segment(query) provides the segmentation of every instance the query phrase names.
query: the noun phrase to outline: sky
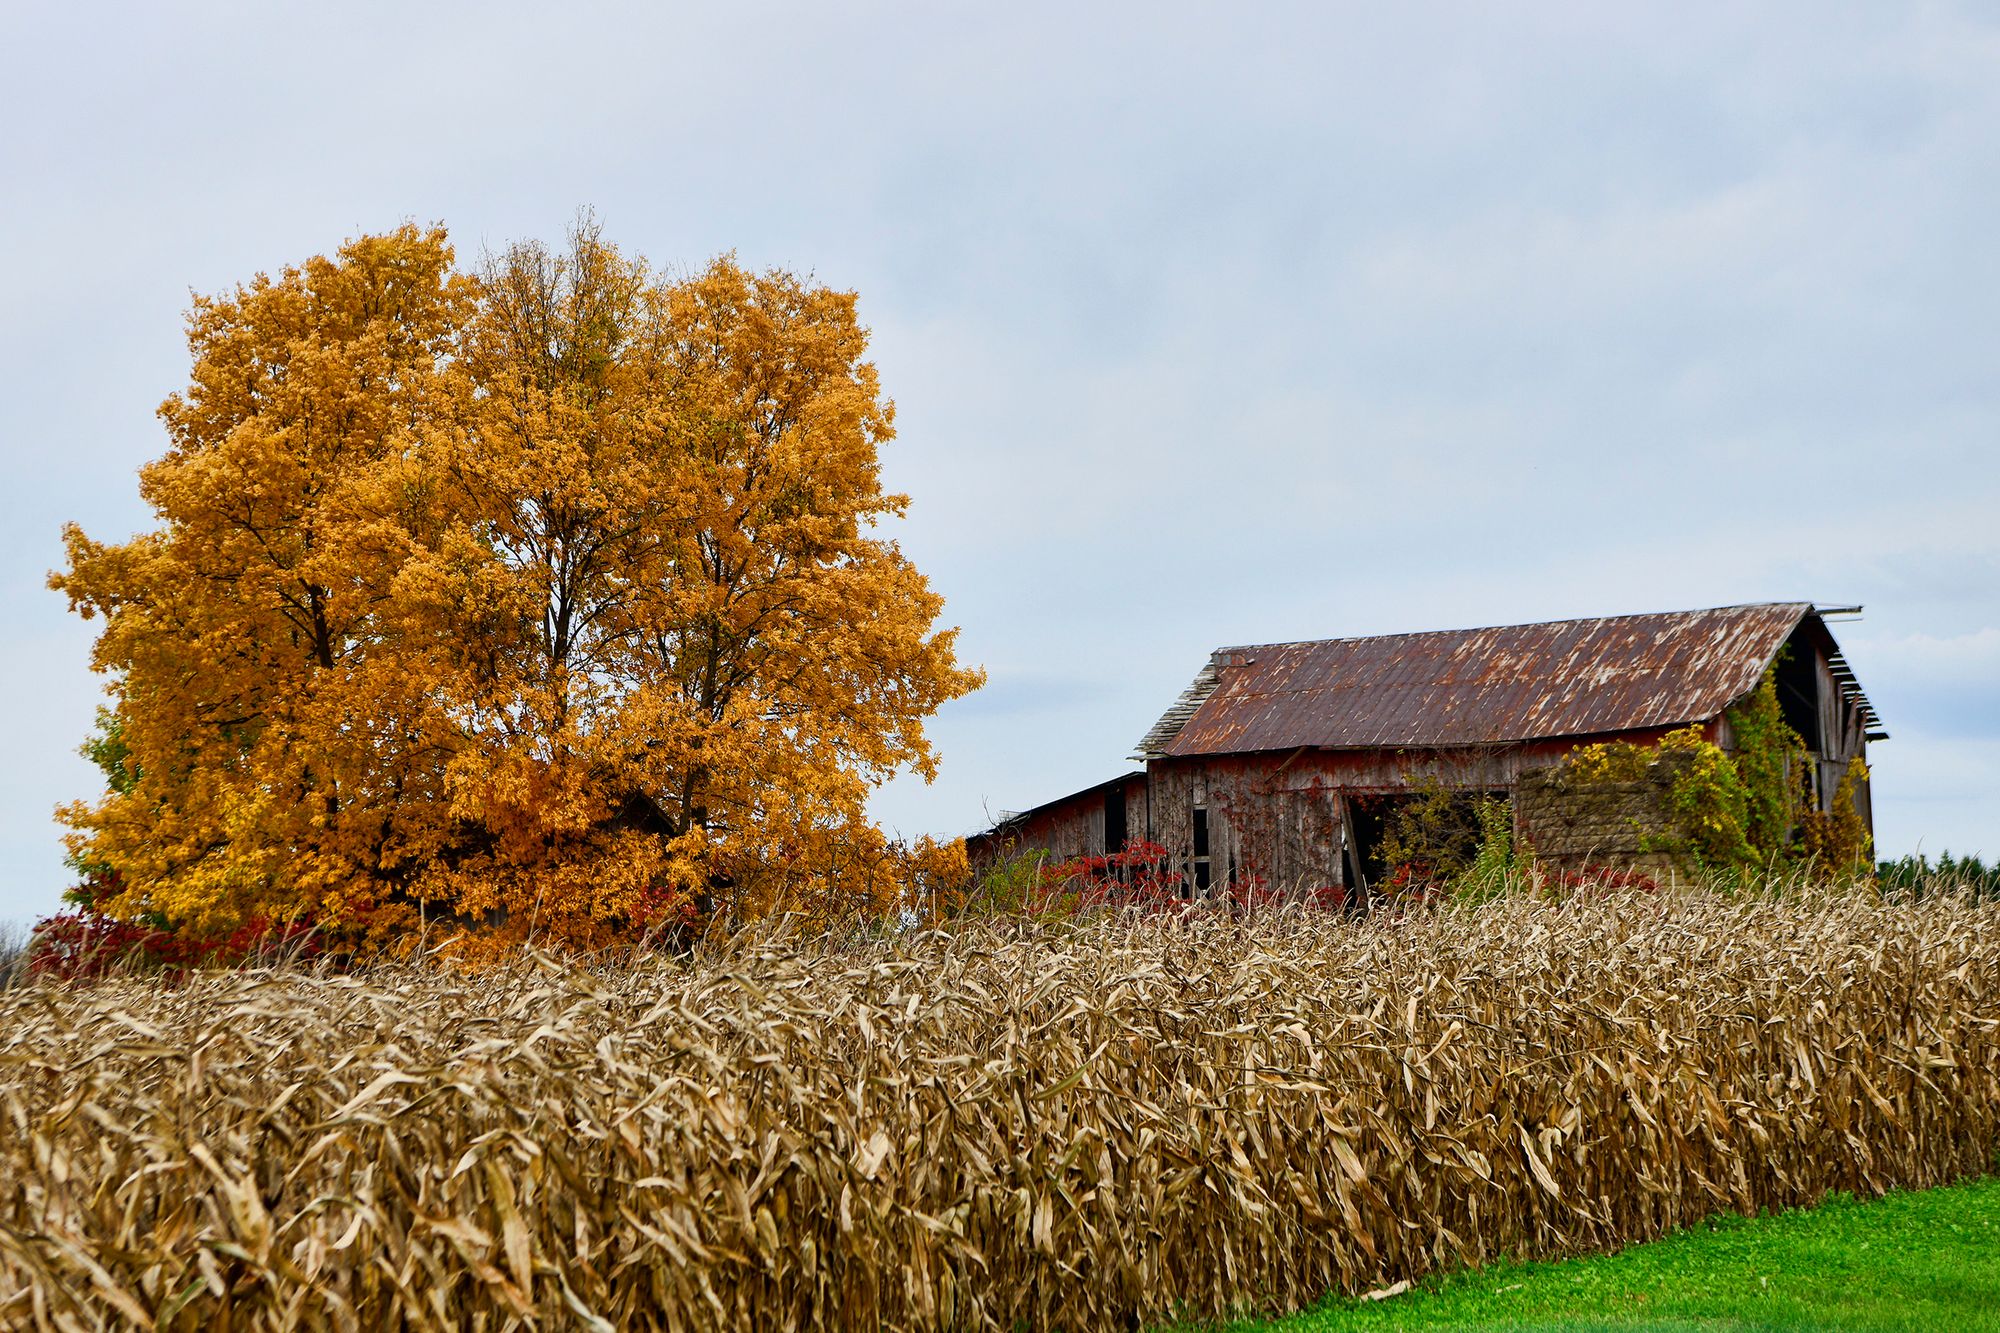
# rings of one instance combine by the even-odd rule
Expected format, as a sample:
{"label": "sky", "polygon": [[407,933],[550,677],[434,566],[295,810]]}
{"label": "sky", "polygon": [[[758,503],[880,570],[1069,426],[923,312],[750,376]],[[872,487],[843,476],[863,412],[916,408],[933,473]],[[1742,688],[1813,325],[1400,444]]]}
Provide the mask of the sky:
{"label": "sky", "polygon": [[935,718],[939,779],[891,782],[873,809],[901,833],[958,833],[1121,772],[1137,740],[1217,646],[1794,599],[1867,605],[1836,633],[1893,738],[1871,749],[1880,850],[2000,854],[2000,7],[1934,4],[1403,4],[420,5],[343,3],[0,7],[0,458],[0,591],[7,630],[0,670],[0,922],[43,916],[69,882],[53,808],[97,794],[97,773],[76,754],[103,688],[87,667],[93,630],[44,587],[66,520],[113,540],[149,527],[134,471],[166,447],[154,407],[185,383],[188,301],[407,220],[447,224],[464,260],[522,238],[557,239],[580,208],[594,208],[610,240],[677,271],[724,252],[856,292],[900,435],[884,449],[885,480],[914,501],[893,534],[937,588],[988,686]]}

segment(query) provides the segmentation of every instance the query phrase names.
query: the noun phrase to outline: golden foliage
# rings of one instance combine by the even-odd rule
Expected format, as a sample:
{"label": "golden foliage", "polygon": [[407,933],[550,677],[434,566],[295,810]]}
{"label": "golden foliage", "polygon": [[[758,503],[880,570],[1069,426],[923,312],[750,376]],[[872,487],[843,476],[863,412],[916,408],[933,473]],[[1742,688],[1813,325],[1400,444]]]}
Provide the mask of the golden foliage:
{"label": "golden foliage", "polygon": [[1756,866],[1761,850],[1750,838],[1757,808],[1748,783],[1741,777],[1740,756],[1732,756],[1707,739],[1699,727],[1688,727],[1670,733],[1660,740],[1660,752],[1685,756],[1667,794],[1667,807],[1674,817],[1679,851],[1690,852],[1699,864],[1717,870]]}
{"label": "golden foliage", "polygon": [[1563,758],[1562,767],[1565,780],[1578,783],[1625,783],[1643,781],[1657,756],[1657,750],[1627,742],[1599,742],[1577,747]]}
{"label": "golden foliage", "polygon": [[1859,809],[1860,788],[1869,778],[1868,767],[1858,755],[1850,760],[1836,786],[1828,810],[1807,810],[1802,818],[1802,855],[1818,868],[1837,875],[1871,868],[1873,843]]}
{"label": "golden foliage", "polygon": [[0,1325],[24,1328],[292,1329],[568,1327],[650,1329],[1109,1329],[1297,1305],[1499,1256],[1548,1257],[1645,1240],[1713,1213],[1805,1206],[1831,1191],[1927,1186],[1988,1169],[2000,1120],[2000,904],[1942,893],[1899,903],[1807,892],[1734,897],[1668,892],[1498,901],[1359,924],[1314,915],[1035,927],[1016,922],[839,942],[765,930],[689,961],[611,971],[520,965],[470,976],[402,966],[347,979],[281,972],[0,993]]}
{"label": "golden foliage", "polygon": [[224,927],[258,910],[392,932],[433,917],[594,946],[621,937],[641,904],[666,898],[744,915],[797,906],[887,908],[897,894],[885,842],[863,814],[869,786],[903,766],[933,772],[923,719],[981,679],[953,660],[954,631],[932,629],[943,602],[876,525],[908,502],[881,489],[876,450],[894,434],[851,294],[813,287],[784,272],[751,274],[726,257],[680,282],[659,279],[581,224],[562,253],[520,244],[469,276],[456,272],[443,232],[404,227],[194,307],[192,386],[163,407],[174,447],[141,475],[160,526],[122,546],[68,532],[70,567],[51,581],[105,628],[96,648],[135,781],[96,804],[66,810],[80,859],[119,875],[112,911],[149,909],[201,928]]}

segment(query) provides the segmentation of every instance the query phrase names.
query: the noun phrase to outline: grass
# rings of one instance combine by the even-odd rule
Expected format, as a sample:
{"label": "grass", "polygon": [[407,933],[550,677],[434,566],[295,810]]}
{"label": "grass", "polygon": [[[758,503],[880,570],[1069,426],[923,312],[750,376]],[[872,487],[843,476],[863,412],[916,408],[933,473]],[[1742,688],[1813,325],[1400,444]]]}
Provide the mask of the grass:
{"label": "grass", "polygon": [[1503,1263],[1433,1282],[1407,1295],[1376,1301],[1339,1299],[1287,1320],[1237,1325],[1238,1333],[1334,1333],[1375,1329],[1636,1330],[2000,1330],[2000,1179],[1990,1178],[1956,1186],[1892,1194],[1869,1202],[1838,1194],[1817,1208],[1754,1219],[1729,1216],[1617,1254],[1545,1263]]}

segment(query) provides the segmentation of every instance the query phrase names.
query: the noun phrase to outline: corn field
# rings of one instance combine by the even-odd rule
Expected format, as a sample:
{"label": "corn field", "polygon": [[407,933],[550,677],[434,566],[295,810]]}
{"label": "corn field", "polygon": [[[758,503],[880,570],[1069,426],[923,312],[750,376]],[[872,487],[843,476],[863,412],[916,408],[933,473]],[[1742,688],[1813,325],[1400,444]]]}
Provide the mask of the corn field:
{"label": "corn field", "polygon": [[9,1328],[313,1329],[1100,1329],[1300,1306],[1333,1289],[1360,1292],[1499,1255],[1544,1256],[1617,1246],[1717,1212],[1805,1205],[1829,1191],[1930,1185],[1991,1168],[2000,1106],[2000,904],[1944,895],[1910,903],[1798,893],[1737,898],[1674,890],[1549,901],[1520,897],[1355,923],[1324,914],[1028,925],[988,923],[856,940],[761,931],[686,959],[592,968],[540,960],[474,976],[416,966],[345,976],[283,970],[0,992],[0,1325]]}

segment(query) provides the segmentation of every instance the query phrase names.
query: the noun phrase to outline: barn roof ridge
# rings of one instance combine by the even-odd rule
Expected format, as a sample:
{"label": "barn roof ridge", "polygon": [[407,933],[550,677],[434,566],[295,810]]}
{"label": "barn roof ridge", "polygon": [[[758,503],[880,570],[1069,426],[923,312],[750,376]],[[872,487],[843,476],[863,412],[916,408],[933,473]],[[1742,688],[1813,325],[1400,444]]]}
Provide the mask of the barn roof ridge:
{"label": "barn roof ridge", "polygon": [[1705,608],[1622,613],[1601,616],[1569,617],[1532,621],[1504,622],[1490,625],[1397,631],[1384,633],[1332,636],[1321,638],[1219,646],[1211,654],[1211,660],[1230,654],[1269,649],[1299,648],[1317,645],[1445,635],[1461,636],[1507,630],[1616,621],[1659,619],[1722,612],[1787,608],[1797,608],[1802,616],[1807,610],[1830,614],[1838,612],[1858,612],[1860,607],[1850,604],[1829,604],[1823,607],[1811,601],[1767,601],[1739,603]]}

